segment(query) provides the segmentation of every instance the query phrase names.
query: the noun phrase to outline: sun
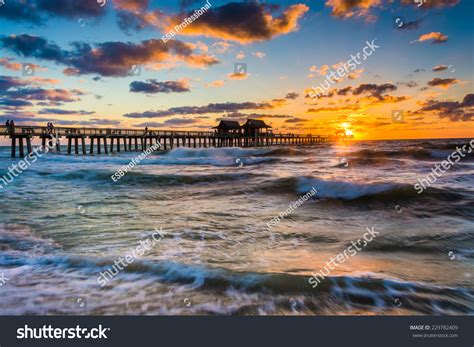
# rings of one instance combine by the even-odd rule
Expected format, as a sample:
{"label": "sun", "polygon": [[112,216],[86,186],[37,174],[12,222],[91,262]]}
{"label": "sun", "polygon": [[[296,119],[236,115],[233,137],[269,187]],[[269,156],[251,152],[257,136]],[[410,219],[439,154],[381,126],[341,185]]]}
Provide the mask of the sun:
{"label": "sun", "polygon": [[340,125],[344,130],[346,136],[352,136],[354,135],[353,131],[349,129],[350,125],[349,123],[345,122],[343,123],[340,124]]}

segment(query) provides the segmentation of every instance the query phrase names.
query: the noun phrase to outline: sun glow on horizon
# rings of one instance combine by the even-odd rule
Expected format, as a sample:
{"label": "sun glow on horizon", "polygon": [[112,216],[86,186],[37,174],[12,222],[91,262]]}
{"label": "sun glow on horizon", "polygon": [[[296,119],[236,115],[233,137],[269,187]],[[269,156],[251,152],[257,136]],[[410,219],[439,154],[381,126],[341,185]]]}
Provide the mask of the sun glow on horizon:
{"label": "sun glow on horizon", "polygon": [[354,134],[353,130],[349,129],[350,128],[350,124],[346,122],[343,123],[342,122],[340,126],[344,129],[345,135],[353,136]]}

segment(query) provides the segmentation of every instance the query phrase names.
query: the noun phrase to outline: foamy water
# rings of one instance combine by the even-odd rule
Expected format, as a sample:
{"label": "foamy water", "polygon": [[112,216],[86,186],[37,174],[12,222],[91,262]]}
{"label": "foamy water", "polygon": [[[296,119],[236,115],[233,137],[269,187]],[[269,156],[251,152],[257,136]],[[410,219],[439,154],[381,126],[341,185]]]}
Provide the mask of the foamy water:
{"label": "foamy water", "polygon": [[[176,149],[151,155],[115,184],[110,177],[118,168],[129,163],[136,153],[94,156],[71,156],[53,153],[42,157],[0,192],[0,271],[9,280],[0,287],[0,314],[300,314],[321,315],[362,314],[472,314],[474,310],[474,177],[473,154],[464,158],[420,195],[412,186],[465,140],[424,141],[361,142],[344,145],[244,149],[240,148]],[[310,276],[373,226],[380,234],[367,247],[332,271],[326,280],[314,289],[308,282]],[[163,228],[164,238],[101,288],[96,278],[151,234],[157,228]],[[268,232],[266,224],[314,186],[319,192]],[[9,147],[0,147],[0,177],[5,174],[9,165],[18,161],[9,157]]]}

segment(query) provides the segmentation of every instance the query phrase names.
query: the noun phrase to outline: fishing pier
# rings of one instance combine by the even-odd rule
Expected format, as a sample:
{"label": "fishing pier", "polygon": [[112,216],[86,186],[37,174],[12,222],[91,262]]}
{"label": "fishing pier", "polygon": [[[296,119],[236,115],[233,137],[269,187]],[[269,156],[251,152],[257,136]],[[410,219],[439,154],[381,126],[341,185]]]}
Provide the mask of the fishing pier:
{"label": "fishing pier", "polygon": [[215,127],[216,131],[186,131],[143,129],[122,129],[75,127],[50,127],[19,125],[7,128],[5,124],[0,126],[0,136],[5,136],[11,138],[11,157],[23,157],[31,153],[33,139],[40,139],[43,149],[47,144],[50,150],[61,151],[61,143],[64,139],[67,144],[67,154],[106,154],[124,151],[141,151],[151,147],[158,141],[161,145],[160,150],[172,149],[176,147],[202,148],[213,147],[254,147],[278,145],[306,145],[320,143],[329,141],[329,136],[274,133],[268,130],[262,131],[257,127],[240,127],[241,131],[235,129],[228,131],[220,127]]}

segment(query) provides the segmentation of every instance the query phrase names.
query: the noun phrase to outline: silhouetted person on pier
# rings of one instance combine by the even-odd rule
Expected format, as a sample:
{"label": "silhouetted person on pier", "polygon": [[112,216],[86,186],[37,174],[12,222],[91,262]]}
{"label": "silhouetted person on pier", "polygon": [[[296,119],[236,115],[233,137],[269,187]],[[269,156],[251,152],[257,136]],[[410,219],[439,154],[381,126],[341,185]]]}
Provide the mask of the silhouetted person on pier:
{"label": "silhouetted person on pier", "polygon": [[7,120],[5,124],[6,128],[6,132],[9,133],[10,133],[10,120]]}
{"label": "silhouetted person on pier", "polygon": [[145,135],[147,135],[148,131],[148,127],[145,127]]}
{"label": "silhouetted person on pier", "polygon": [[10,123],[10,134],[12,134],[13,135],[15,131],[15,125],[14,120],[11,120]]}

